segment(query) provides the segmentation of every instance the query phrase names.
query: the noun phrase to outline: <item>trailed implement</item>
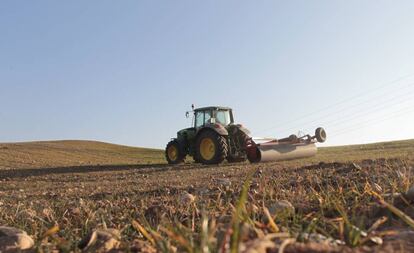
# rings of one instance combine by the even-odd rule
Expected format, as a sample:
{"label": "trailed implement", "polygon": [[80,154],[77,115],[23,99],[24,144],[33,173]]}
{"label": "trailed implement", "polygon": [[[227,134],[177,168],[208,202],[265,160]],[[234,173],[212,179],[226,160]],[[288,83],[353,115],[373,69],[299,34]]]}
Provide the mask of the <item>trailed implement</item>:
{"label": "trailed implement", "polygon": [[273,161],[286,160],[309,157],[316,155],[317,151],[316,142],[324,142],[326,139],[326,133],[323,128],[320,127],[315,130],[315,135],[313,136],[308,135],[300,137],[298,137],[295,135],[291,135],[288,137],[280,140],[274,139],[255,139],[246,145],[247,156],[250,162],[261,162]]}

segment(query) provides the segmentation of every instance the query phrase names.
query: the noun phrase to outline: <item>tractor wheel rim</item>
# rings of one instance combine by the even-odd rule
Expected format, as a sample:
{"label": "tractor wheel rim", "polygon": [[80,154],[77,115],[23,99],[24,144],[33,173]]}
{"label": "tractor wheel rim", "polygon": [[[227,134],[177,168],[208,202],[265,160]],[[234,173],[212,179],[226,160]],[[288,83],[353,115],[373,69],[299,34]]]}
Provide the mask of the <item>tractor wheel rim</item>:
{"label": "tractor wheel rim", "polygon": [[208,161],[214,158],[215,152],[216,150],[215,145],[213,140],[209,138],[205,138],[201,141],[200,148],[200,152],[203,159]]}
{"label": "tractor wheel rim", "polygon": [[178,151],[176,147],[174,146],[170,146],[168,149],[168,156],[171,161],[173,161],[177,160],[178,156]]}

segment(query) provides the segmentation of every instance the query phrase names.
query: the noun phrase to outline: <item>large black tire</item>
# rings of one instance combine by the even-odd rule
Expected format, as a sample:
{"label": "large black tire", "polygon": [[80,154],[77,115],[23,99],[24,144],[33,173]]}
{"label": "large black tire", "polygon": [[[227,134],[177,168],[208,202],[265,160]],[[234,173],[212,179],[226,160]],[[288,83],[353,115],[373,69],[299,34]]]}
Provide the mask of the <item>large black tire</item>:
{"label": "large black tire", "polygon": [[212,131],[203,131],[197,139],[196,144],[196,155],[195,153],[196,160],[199,160],[203,164],[218,164],[222,162],[227,156],[228,152],[228,147],[227,143],[226,138]]}
{"label": "large black tire", "polygon": [[165,151],[166,161],[167,159],[168,164],[178,164],[183,162],[186,156],[186,154],[183,150],[183,148],[177,140],[171,140],[167,145]]}
{"label": "large black tire", "polygon": [[315,131],[315,135],[318,142],[322,143],[326,141],[327,135],[325,131],[322,127],[318,127]]}
{"label": "large black tire", "polygon": [[261,156],[260,152],[257,147],[253,146],[255,147],[249,151],[253,153],[254,154],[248,154],[247,156],[250,163],[256,163],[260,162],[261,158]]}
{"label": "large black tire", "polygon": [[[237,139],[236,140],[237,149],[244,150],[245,150],[247,143],[251,138],[245,133],[239,129],[238,128],[235,134],[234,132],[233,138]],[[232,156],[230,153],[227,158],[227,161],[230,163],[237,163],[246,161],[247,157],[246,153],[242,156]]]}

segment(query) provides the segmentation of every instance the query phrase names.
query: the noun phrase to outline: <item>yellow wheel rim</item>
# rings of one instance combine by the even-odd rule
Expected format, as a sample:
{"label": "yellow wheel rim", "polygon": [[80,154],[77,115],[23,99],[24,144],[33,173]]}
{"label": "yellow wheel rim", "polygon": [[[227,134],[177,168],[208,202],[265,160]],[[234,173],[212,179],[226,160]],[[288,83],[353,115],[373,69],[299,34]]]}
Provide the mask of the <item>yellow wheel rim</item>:
{"label": "yellow wheel rim", "polygon": [[176,161],[178,157],[178,151],[177,147],[173,146],[170,146],[167,151],[168,156],[171,161]]}
{"label": "yellow wheel rim", "polygon": [[212,139],[208,138],[205,138],[201,141],[200,146],[200,153],[203,159],[208,161],[212,159],[213,159],[214,156],[216,151],[215,145]]}

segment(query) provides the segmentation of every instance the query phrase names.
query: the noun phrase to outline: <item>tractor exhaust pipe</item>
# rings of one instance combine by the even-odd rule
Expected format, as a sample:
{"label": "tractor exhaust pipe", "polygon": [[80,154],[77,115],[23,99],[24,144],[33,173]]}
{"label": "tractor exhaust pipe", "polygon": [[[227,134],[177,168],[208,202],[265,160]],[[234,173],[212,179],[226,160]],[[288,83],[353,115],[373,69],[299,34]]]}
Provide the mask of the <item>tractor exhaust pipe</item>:
{"label": "tractor exhaust pipe", "polygon": [[268,140],[265,142],[258,144],[252,140],[248,142],[246,147],[248,160],[253,163],[261,162],[278,161],[287,160],[310,157],[316,155],[317,151],[316,142],[324,142],[326,139],[326,131],[322,128],[316,128],[314,136],[307,135],[299,138],[295,135],[292,135],[286,138],[280,139],[279,140],[275,139]]}

